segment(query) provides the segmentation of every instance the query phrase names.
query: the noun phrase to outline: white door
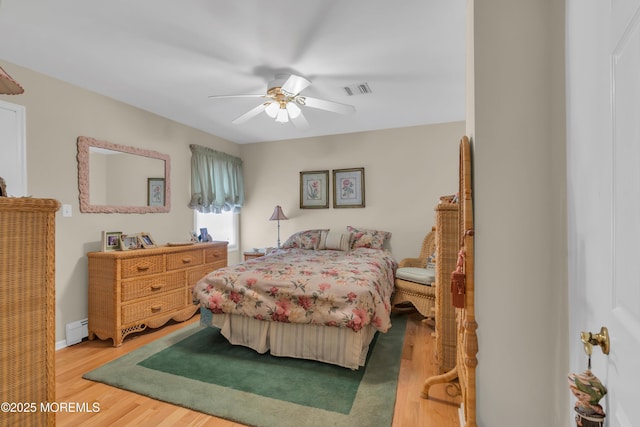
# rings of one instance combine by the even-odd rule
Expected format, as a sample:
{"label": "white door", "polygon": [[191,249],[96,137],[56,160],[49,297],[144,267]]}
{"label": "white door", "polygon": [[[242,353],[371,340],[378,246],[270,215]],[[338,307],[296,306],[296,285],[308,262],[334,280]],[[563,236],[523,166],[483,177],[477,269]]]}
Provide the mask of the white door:
{"label": "white door", "polygon": [[640,426],[637,399],[640,395],[640,262],[638,246],[640,242],[640,0],[567,0],[567,125],[569,265],[570,361],[572,372],[581,372],[586,369],[586,358],[580,339],[580,331],[599,332],[601,325],[608,328],[611,340],[610,354],[606,357],[598,347],[593,349],[592,370],[608,388],[608,395],[601,402],[607,414],[607,425],[613,427]]}
{"label": "white door", "polygon": [[2,101],[0,101],[0,175],[6,182],[8,195],[17,197],[22,196],[27,196],[26,171],[25,113],[25,109],[23,106]]}

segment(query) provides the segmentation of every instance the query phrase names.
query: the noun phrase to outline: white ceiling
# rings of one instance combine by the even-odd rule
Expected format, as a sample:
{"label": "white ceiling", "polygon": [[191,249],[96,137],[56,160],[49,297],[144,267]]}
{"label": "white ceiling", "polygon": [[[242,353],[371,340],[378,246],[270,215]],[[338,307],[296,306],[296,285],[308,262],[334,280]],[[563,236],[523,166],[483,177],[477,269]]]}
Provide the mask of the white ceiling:
{"label": "white ceiling", "polygon": [[[245,143],[345,133],[464,120],[465,104],[465,0],[107,0],[0,0],[0,59],[22,66],[113,98],[234,142]],[[243,124],[235,125],[230,121],[261,103],[262,98],[210,99],[208,95],[261,94],[266,92],[267,84],[279,72],[288,72],[304,76],[312,82],[302,95],[355,105],[356,113],[348,116],[302,107],[311,129],[297,130],[291,123],[280,125],[263,113]],[[366,83],[370,86],[372,94],[348,96],[342,87]]]}

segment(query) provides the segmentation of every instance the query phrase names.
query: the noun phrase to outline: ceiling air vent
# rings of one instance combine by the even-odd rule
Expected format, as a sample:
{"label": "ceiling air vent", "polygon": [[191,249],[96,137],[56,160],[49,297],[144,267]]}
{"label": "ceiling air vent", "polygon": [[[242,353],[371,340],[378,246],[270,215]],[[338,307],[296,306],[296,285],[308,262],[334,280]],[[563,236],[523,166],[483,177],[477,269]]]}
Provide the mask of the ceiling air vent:
{"label": "ceiling air vent", "polygon": [[372,92],[367,82],[359,84],[350,86],[346,86],[343,88],[347,95],[350,96],[369,94],[373,93]]}

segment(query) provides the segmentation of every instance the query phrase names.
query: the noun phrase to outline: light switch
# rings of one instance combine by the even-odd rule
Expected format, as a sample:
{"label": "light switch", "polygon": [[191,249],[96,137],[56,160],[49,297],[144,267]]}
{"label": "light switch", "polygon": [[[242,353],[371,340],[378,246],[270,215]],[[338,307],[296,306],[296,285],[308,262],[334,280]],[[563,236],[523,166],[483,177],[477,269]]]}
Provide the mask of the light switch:
{"label": "light switch", "polygon": [[62,213],[63,217],[72,217],[72,206],[69,204],[63,204],[62,207]]}

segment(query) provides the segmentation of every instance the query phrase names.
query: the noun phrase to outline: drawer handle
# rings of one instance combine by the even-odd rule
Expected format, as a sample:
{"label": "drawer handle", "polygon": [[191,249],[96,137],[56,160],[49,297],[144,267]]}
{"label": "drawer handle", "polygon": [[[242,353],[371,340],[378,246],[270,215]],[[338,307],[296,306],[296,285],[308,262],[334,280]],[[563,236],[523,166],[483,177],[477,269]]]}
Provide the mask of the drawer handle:
{"label": "drawer handle", "polygon": [[145,271],[149,269],[150,267],[150,265],[146,264],[144,265],[138,265],[136,266],[139,271]]}
{"label": "drawer handle", "polygon": [[160,304],[156,304],[150,307],[152,312],[156,312],[162,309],[162,305]]}
{"label": "drawer handle", "polygon": [[164,284],[158,283],[154,283],[153,285],[152,283],[150,287],[152,291],[156,291],[162,289],[163,285]]}
{"label": "drawer handle", "polygon": [[186,257],[182,259],[182,262],[185,264],[191,263],[192,262],[192,258],[188,257]]}

